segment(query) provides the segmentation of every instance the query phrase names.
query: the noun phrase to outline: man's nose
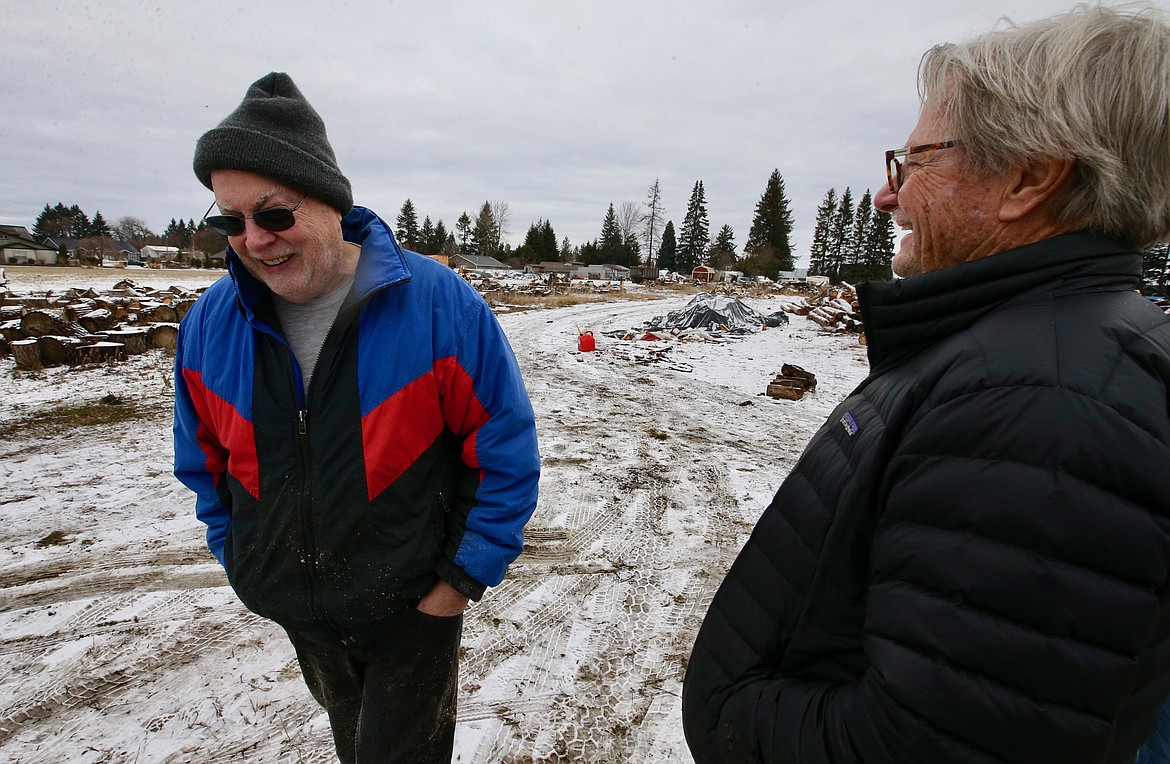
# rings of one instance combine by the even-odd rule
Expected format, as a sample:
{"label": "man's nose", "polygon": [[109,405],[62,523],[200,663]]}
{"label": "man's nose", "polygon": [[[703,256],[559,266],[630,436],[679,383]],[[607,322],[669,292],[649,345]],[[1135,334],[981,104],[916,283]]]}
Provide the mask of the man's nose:
{"label": "man's nose", "polygon": [[272,244],[276,238],[274,233],[266,230],[258,225],[251,219],[244,219],[245,229],[244,234],[246,246],[249,251],[261,251]]}
{"label": "man's nose", "polygon": [[897,193],[890,190],[889,183],[883,183],[876,194],[874,195],[873,202],[875,208],[881,212],[891,213],[898,208]]}

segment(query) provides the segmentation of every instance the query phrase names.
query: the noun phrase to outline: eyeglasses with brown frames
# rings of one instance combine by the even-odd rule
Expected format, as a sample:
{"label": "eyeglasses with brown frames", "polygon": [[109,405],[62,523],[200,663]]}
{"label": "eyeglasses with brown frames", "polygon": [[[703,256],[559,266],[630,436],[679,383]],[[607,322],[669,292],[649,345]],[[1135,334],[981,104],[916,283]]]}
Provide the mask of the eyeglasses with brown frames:
{"label": "eyeglasses with brown frames", "polygon": [[924,144],[888,150],[885,154],[889,187],[892,193],[898,193],[903,181],[903,169],[899,157],[957,147],[962,145],[961,141],[953,140]]}

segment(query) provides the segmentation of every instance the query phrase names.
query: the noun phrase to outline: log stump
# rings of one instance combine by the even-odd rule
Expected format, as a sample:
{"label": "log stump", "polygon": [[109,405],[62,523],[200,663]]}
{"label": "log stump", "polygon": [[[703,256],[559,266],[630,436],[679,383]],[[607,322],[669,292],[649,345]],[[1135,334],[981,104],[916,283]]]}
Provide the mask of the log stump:
{"label": "log stump", "polygon": [[38,337],[47,335],[81,337],[89,333],[79,324],[67,321],[51,313],[41,310],[35,310],[27,313],[20,318],[20,328],[25,337]]}
{"label": "log stump", "polygon": [[42,335],[36,340],[40,353],[42,366],[76,365],[78,349],[83,345],[80,339],[73,337],[66,337],[50,335]]}
{"label": "log stump", "polygon": [[91,333],[96,333],[114,328],[117,322],[116,318],[111,311],[104,309],[95,309],[81,316],[77,319],[77,323]]}
{"label": "log stump", "polygon": [[102,332],[101,335],[104,340],[122,344],[125,348],[127,355],[136,355],[146,352],[150,347],[148,343],[149,328],[144,327],[119,329]]}
{"label": "log stump", "polygon": [[20,329],[20,323],[19,319],[15,319],[7,321],[0,322],[0,335],[7,341],[26,339],[26,337]]}
{"label": "log stump", "polygon": [[147,344],[152,348],[163,349],[174,351],[177,343],[178,325],[174,323],[161,323],[151,325],[148,331]]}
{"label": "log stump", "polygon": [[11,342],[10,347],[17,366],[27,370],[39,370],[44,368],[40,355],[37,339],[25,339]]}
{"label": "log stump", "polygon": [[175,309],[168,305],[159,304],[148,308],[144,308],[139,314],[139,321],[146,323],[176,323],[180,320]]}
{"label": "log stump", "polygon": [[195,304],[196,300],[192,299],[185,299],[178,302],[174,307],[177,316],[180,322],[189,309]]}
{"label": "log stump", "polygon": [[126,358],[125,346],[120,343],[100,341],[95,343],[79,346],[77,353],[77,364],[93,364],[118,361]]}

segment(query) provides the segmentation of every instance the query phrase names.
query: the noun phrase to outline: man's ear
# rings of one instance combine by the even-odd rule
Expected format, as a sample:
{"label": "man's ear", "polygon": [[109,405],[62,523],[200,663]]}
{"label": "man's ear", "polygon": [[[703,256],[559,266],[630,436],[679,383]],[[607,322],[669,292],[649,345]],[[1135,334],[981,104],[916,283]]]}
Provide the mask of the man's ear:
{"label": "man's ear", "polygon": [[1015,222],[1025,217],[1054,196],[1068,180],[1074,166],[1074,159],[1038,158],[1026,166],[1018,169],[1008,176],[1011,181],[1005,190],[1001,203],[998,219],[1002,222]]}

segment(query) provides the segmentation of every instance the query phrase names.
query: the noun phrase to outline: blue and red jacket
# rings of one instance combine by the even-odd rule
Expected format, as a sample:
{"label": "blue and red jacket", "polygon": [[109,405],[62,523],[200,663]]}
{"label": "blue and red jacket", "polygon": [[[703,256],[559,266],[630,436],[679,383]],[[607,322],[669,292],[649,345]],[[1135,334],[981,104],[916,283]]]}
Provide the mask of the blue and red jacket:
{"label": "blue and red jacket", "polygon": [[341,222],[345,239],[362,247],[353,290],[326,339],[307,392],[303,388],[299,366],[280,330],[267,288],[247,272],[229,249],[229,276],[210,287],[181,323],[176,362],[175,475],[197,495],[196,515],[207,527],[207,541],[240,598],[251,610],[320,641],[353,644],[374,638],[387,615],[424,595],[440,577],[474,600],[503,579],[506,568],[522,551],[522,529],[536,507],[539,462],[534,417],[514,355],[490,309],[473,288],[442,264],[399,248],[384,220],[357,206]]}

